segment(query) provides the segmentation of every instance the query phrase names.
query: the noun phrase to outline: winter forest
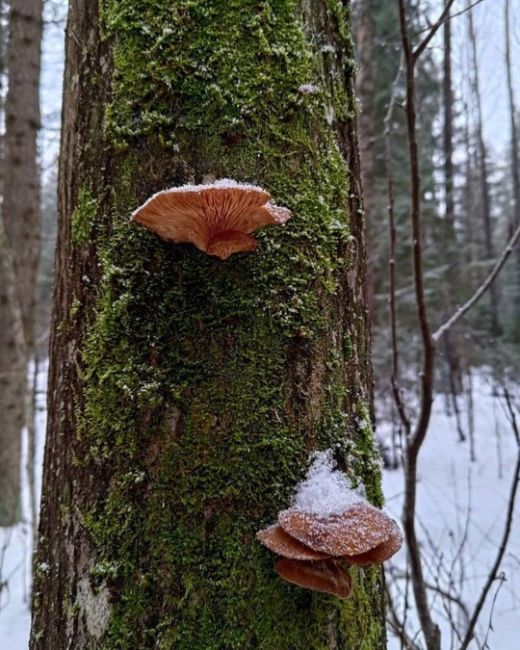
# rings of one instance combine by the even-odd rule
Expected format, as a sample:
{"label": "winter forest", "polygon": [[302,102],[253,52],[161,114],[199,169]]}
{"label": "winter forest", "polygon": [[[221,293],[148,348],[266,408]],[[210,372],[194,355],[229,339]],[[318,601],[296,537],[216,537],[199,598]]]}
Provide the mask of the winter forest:
{"label": "winter forest", "polygon": [[0,0],[0,650],[518,650],[520,611],[520,0]]}

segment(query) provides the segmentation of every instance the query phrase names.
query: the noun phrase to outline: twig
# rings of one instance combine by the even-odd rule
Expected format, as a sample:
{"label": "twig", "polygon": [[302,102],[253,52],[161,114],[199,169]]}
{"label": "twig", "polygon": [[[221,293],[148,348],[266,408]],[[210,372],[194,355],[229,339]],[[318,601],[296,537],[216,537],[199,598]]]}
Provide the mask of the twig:
{"label": "twig", "polygon": [[421,55],[437,32],[440,27],[442,26],[446,19],[449,19],[449,10],[453,4],[454,0],[447,0],[443,10],[440,15],[437,21],[431,26],[430,30],[426,36],[421,42],[415,49],[412,54],[413,61],[414,65],[415,63]]}
{"label": "twig", "polygon": [[411,424],[402,399],[399,384],[399,355],[397,339],[396,300],[396,293],[395,289],[396,283],[395,255],[396,243],[394,181],[392,163],[391,134],[391,125],[396,99],[397,90],[404,66],[403,53],[401,57],[397,74],[392,84],[391,93],[388,108],[384,119],[385,161],[387,180],[389,229],[390,235],[389,262],[389,303],[391,338],[392,356],[391,383],[393,398],[407,438],[410,436]]}
{"label": "twig", "polygon": [[517,457],[513,475],[504,528],[502,537],[494,563],[490,570],[485,583],[470,619],[460,650],[466,650],[473,637],[475,628],[489,592],[494,582],[497,578],[499,569],[506,550],[512,528],[514,510],[519,483],[520,475],[520,434],[515,413],[509,393],[506,387],[504,387],[504,396],[509,414],[513,432],[517,446]]}
{"label": "twig", "polygon": [[403,647],[407,650],[418,650],[418,646],[411,640],[406,631],[404,626],[399,619],[391,593],[387,584],[385,584],[385,588],[387,605],[387,609],[390,615],[388,622],[400,640]]}
{"label": "twig", "polygon": [[483,644],[482,648],[489,648],[487,642],[490,630],[493,630],[493,618],[494,610],[499,593],[503,585],[506,580],[505,574],[501,573],[498,577],[499,583],[493,598],[489,617],[488,626],[486,631],[486,635]]}
{"label": "twig", "polygon": [[496,262],[492,270],[486,279],[469,300],[463,305],[442,325],[436,330],[432,336],[433,341],[436,342],[461,318],[475,305],[490,287],[502,269],[505,263],[512,253],[516,244],[520,238],[520,223],[500,256]]}
{"label": "twig", "polygon": [[[465,8],[457,12],[450,14],[444,17],[442,21],[443,23],[456,17],[462,15],[485,0],[475,0],[474,2]],[[428,31],[433,27],[430,23],[428,26],[422,29],[415,32],[412,36],[418,36]]]}

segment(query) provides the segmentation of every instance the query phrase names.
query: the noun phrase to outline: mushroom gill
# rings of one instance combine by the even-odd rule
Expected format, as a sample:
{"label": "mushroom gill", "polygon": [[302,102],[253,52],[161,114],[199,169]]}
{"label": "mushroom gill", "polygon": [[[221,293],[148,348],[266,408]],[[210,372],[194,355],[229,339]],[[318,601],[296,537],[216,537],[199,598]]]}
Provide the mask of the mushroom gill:
{"label": "mushroom gill", "polygon": [[318,561],[305,561],[289,559],[285,558],[277,562],[275,566],[275,570],[281,578],[288,582],[301,587],[315,591],[331,594],[344,599],[350,597],[352,590],[352,582],[349,573],[340,564],[336,559],[330,559]]}
{"label": "mushroom gill", "polygon": [[251,251],[256,247],[257,242],[250,234],[260,226],[284,224],[291,216],[289,210],[271,203],[269,193],[257,186],[239,183],[228,179],[222,179],[211,184],[189,185],[171,188],[157,193],[150,198],[132,214],[132,219],[160,235],[163,239],[178,243],[191,243],[204,252],[225,259],[233,253]]}

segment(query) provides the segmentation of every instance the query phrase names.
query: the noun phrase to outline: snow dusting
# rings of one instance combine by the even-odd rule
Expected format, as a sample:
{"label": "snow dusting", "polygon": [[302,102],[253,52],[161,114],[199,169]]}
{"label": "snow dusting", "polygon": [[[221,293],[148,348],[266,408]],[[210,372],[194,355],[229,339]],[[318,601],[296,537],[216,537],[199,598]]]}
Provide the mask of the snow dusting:
{"label": "snow dusting", "polygon": [[365,503],[364,499],[352,489],[351,483],[347,477],[335,467],[333,453],[330,449],[312,454],[313,461],[305,479],[298,485],[293,501],[293,509],[321,516],[327,516],[341,513],[356,503]]}

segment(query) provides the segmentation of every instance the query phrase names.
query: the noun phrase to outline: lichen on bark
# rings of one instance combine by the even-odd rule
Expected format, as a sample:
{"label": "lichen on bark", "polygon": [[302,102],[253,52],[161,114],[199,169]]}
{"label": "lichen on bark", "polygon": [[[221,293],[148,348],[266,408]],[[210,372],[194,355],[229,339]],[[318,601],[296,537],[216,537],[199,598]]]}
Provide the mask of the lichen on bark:
{"label": "lichen on bark", "polygon": [[[76,648],[254,648],[272,649],[385,648],[381,571],[356,571],[354,600],[345,603],[284,584],[273,571],[274,558],[254,540],[255,532],[274,519],[305,472],[310,451],[334,446],[339,464],[377,503],[382,499],[370,426],[371,384],[364,296],[364,258],[357,183],[348,10],[344,3],[285,0],[192,0],[100,1],[97,33],[88,30],[84,0],[74,0],[75,38],[85,45],[87,58],[68,56],[79,69],[78,96],[90,95],[91,103],[71,129],[78,129],[85,149],[66,149],[79,171],[61,181],[68,188],[61,207],[60,260],[73,259],[72,285],[58,272],[54,346],[68,344],[70,381],[51,371],[51,389],[63,388],[74,406],[53,402],[47,465],[53,453],[62,454],[62,476],[45,476],[41,558],[58,558],[60,545],[51,534],[51,522],[75,538],[83,560],[68,559],[64,604],[50,612],[52,591],[60,588],[45,572],[37,581],[33,649],[52,639],[56,650],[66,647],[64,639],[47,627],[67,617]],[[294,218],[285,226],[260,231],[257,251],[221,262],[188,245],[170,245],[129,222],[129,214],[152,193],[167,186],[225,177],[262,184],[279,204],[291,208]],[[111,594],[106,633],[93,640],[85,610],[86,576],[94,594]],[[96,196],[96,217],[88,214],[89,238],[74,236],[67,224],[82,198]],[[56,487],[61,481],[71,486],[56,517]],[[70,446],[66,454],[58,442],[60,425]],[[317,85],[317,93],[302,95],[298,89],[305,84]]]}

